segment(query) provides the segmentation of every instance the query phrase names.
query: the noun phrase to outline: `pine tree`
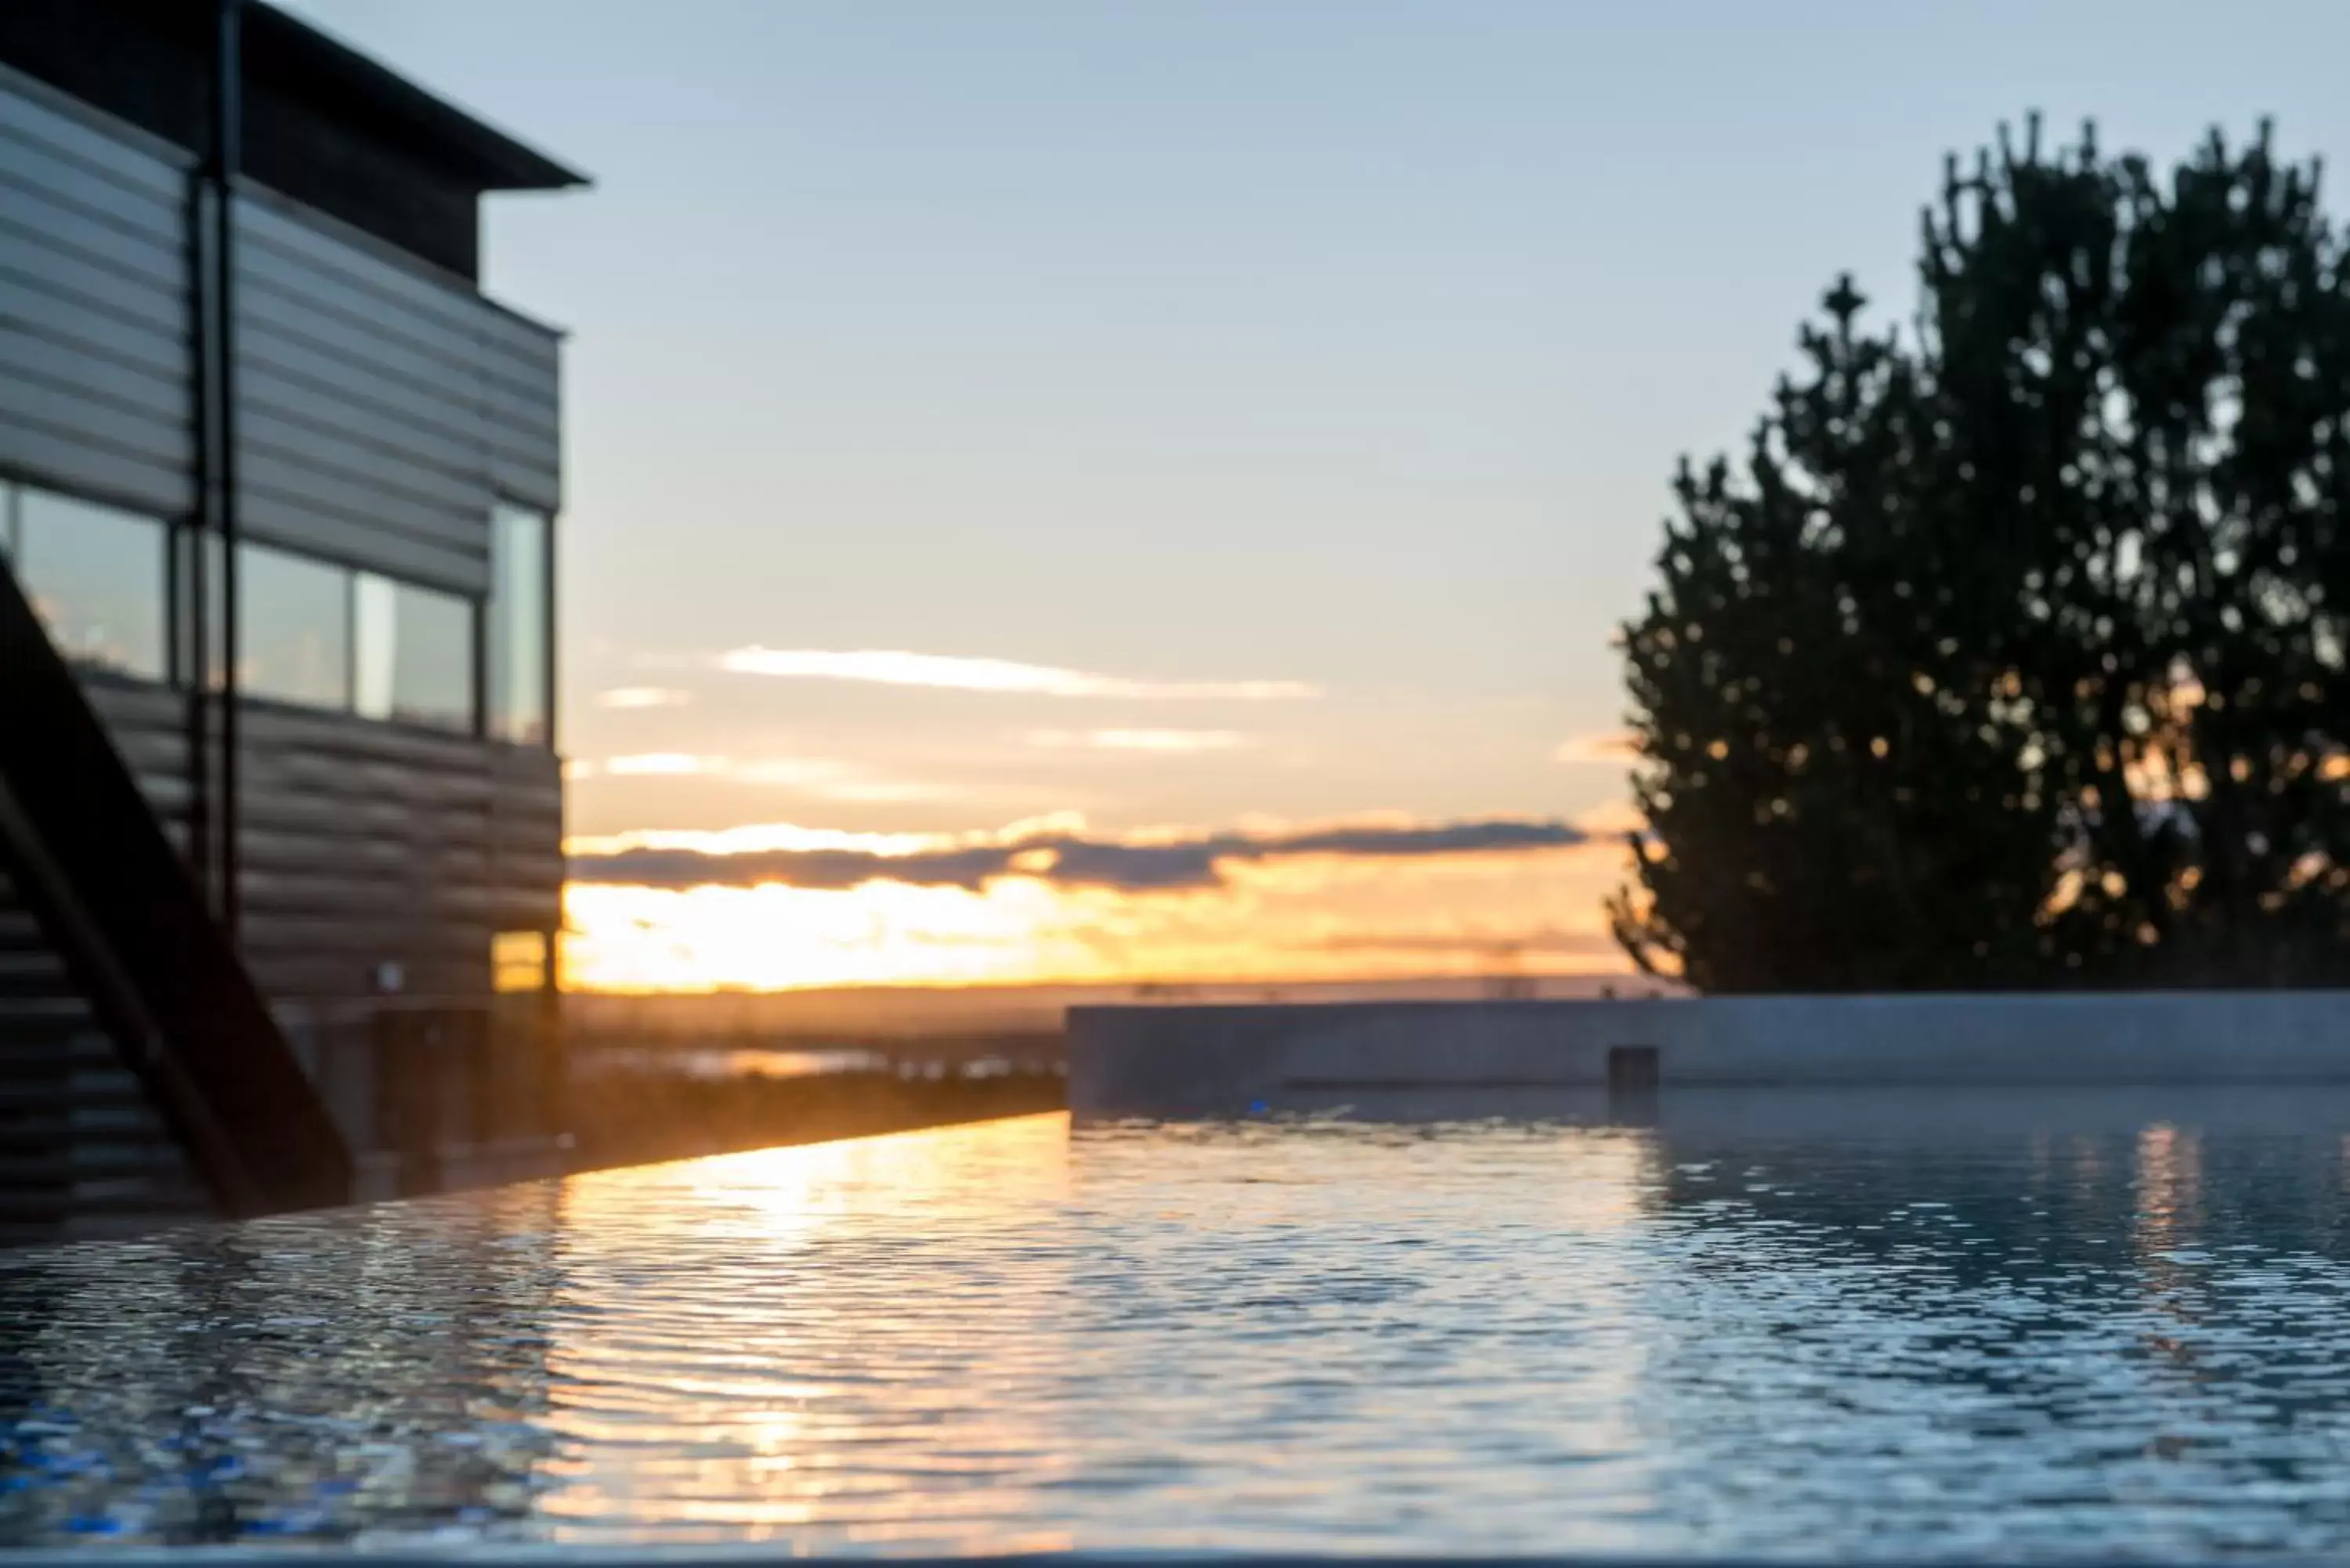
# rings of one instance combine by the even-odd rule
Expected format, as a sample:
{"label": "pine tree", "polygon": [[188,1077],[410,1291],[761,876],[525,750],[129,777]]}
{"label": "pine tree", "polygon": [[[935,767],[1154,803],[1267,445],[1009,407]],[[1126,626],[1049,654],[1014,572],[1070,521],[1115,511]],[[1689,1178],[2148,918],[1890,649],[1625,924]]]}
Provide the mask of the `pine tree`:
{"label": "pine tree", "polygon": [[1683,465],[1646,611],[1622,630],[1648,830],[1635,838],[1635,880],[1611,905],[1617,938],[1638,963],[1711,991],[2350,984],[2350,265],[2318,204],[2319,170],[2278,164],[2268,130],[2239,151],[2217,135],[2162,182],[2141,157],[2101,158],[2094,139],[2043,157],[2035,120],[2020,151],[2002,136],[1923,218],[1920,310],[1909,333],[1868,334],[1852,280],[1841,280],[1802,337],[1802,375],[1779,386],[1741,464]]}

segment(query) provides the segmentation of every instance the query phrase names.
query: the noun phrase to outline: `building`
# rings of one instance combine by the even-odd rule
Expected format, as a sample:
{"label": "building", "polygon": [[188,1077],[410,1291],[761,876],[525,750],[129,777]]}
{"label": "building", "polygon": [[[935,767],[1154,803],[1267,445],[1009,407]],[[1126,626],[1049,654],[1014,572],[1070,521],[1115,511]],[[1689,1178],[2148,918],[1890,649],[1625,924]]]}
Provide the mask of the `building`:
{"label": "building", "polygon": [[582,178],[259,0],[11,0],[0,8],[0,1241],[117,1232],[179,1214],[264,1210],[534,1173],[559,1160],[561,1075],[553,952],[562,879],[560,769],[552,734],[560,334],[484,297],[478,288],[478,205],[487,193],[577,187]]}

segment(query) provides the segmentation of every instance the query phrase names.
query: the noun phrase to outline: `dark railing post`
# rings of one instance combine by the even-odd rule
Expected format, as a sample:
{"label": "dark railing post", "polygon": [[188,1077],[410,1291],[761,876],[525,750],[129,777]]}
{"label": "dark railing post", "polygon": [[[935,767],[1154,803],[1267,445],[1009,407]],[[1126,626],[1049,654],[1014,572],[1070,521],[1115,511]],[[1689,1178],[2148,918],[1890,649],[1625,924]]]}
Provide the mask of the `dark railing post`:
{"label": "dark railing post", "polygon": [[170,558],[173,677],[185,697],[188,801],[185,816],[185,857],[199,891],[210,904],[213,885],[209,656],[211,651],[209,541],[217,518],[212,490],[217,475],[212,277],[207,235],[211,182],[201,166],[191,178],[186,222],[192,327],[192,389],[197,436],[195,507],[182,527],[172,530]]}
{"label": "dark railing post", "polygon": [[[238,678],[240,656],[240,591],[234,187],[242,164],[243,94],[242,0],[217,0],[208,181],[211,187],[209,244],[205,247],[211,262],[210,316],[204,337],[212,352],[208,381],[207,534],[220,539],[218,711],[220,748],[217,798],[212,826],[217,839],[215,908],[232,942],[237,938],[241,916]],[[197,707],[201,727],[206,699],[200,686]],[[207,680],[208,649],[196,660]],[[196,575],[200,592],[209,591],[202,567]],[[203,557],[206,541],[200,538],[196,554]]]}

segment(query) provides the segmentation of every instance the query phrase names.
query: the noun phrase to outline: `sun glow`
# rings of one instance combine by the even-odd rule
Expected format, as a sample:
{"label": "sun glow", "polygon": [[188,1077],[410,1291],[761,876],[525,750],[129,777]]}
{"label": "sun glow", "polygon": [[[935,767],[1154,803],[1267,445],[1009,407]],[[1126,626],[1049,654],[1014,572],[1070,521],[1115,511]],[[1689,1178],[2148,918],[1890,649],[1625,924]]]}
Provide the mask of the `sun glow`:
{"label": "sun glow", "polygon": [[[1062,886],[1044,878],[1042,863],[972,887],[913,885],[879,877],[847,888],[711,885],[677,888],[578,882],[567,890],[566,983],[584,989],[633,992],[726,988],[769,990],[849,985],[1337,980],[1505,974],[1552,975],[1617,971],[1622,966],[1601,926],[1600,897],[1622,873],[1622,850],[1615,846],[1579,846],[1495,854],[1438,855],[1406,860],[1323,854],[1264,863],[1231,862],[1215,886],[1155,889]],[[884,852],[908,853],[925,841],[910,836],[818,835]],[[729,846],[785,843],[812,847],[804,829],[742,830]],[[670,836],[638,835],[629,842],[650,847]]]}

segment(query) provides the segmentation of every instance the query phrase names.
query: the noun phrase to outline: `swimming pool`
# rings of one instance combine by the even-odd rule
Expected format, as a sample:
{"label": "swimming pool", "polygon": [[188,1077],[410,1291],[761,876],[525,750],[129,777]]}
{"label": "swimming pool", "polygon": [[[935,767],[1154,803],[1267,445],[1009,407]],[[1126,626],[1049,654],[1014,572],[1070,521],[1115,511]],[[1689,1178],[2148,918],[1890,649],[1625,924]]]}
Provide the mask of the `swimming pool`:
{"label": "swimming pool", "polygon": [[0,1542],[16,1545],[296,1537],[380,1544],[775,1542],[807,1551],[1155,1550],[1773,1553],[1829,1557],[2301,1554],[2339,1550],[2350,1515],[2350,1102],[2303,1095],[2186,1104],[1946,1096],[1728,1102],[1640,1127],[1485,1117],[1475,1104],[1374,1107],[1315,1123],[1080,1128],[1052,1116],[739,1156],[0,1259]]}

